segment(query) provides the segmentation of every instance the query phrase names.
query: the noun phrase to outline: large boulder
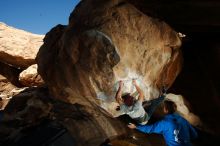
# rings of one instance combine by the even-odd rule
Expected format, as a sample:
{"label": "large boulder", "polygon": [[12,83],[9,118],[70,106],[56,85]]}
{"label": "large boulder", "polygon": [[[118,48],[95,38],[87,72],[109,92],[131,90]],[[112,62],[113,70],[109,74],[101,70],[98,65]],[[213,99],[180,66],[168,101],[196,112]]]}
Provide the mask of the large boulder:
{"label": "large boulder", "polygon": [[38,51],[43,42],[44,35],[40,35],[34,34],[21,30],[8,26],[0,21],[0,61],[4,63],[9,64],[17,68],[26,68],[31,65],[35,63],[35,58]]}
{"label": "large boulder", "polygon": [[43,44],[38,53],[36,58],[38,66],[38,71],[44,80],[48,85],[51,91],[55,97],[62,99],[71,103],[78,103],[86,105],[90,103],[101,106],[114,116],[116,117],[114,103],[115,103],[114,96],[116,92],[119,80],[124,80],[125,84],[125,88],[122,92],[133,92],[133,88],[131,84],[131,79],[135,78],[144,91],[145,99],[157,98],[159,91],[163,86],[170,87],[174,81],[181,69],[182,58],[180,49],[181,43],[181,39],[177,33],[169,25],[162,21],[144,14],[129,3],[123,0],[111,0],[113,1],[99,0],[94,1],[86,0],[81,2],[71,14],[69,20],[69,24],[66,26],[59,25],[55,27],[45,36]]}

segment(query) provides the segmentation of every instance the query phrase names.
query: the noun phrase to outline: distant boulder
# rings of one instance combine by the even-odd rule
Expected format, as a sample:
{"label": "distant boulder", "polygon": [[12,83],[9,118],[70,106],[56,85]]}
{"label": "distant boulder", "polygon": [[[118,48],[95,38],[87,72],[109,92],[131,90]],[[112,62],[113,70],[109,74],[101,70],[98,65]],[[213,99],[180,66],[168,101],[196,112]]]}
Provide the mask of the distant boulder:
{"label": "distant boulder", "polygon": [[30,33],[23,30],[21,30],[8,26],[0,21],[0,62],[2,62],[8,64],[17,68],[26,68],[31,65],[36,63],[35,62],[35,58],[38,51],[43,42],[44,35],[39,35]]}
{"label": "distant boulder", "polygon": [[22,85],[27,86],[39,86],[44,84],[44,82],[39,74],[38,75],[37,68],[37,64],[33,64],[35,65],[32,65],[25,70],[23,71],[19,74],[19,81]]}

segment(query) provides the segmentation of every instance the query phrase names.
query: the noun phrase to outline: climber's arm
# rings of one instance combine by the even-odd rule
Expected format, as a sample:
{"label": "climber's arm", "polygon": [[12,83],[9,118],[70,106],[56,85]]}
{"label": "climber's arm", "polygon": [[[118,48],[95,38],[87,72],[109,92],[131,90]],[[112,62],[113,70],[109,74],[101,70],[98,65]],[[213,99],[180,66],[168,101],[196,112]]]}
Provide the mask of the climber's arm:
{"label": "climber's arm", "polygon": [[116,98],[116,100],[120,105],[123,104],[122,96],[122,92],[123,82],[121,81],[119,81],[119,87],[117,92],[116,93],[115,100]]}
{"label": "climber's arm", "polygon": [[138,101],[139,99],[142,103],[144,99],[144,94],[140,87],[137,85],[136,80],[132,79],[134,80],[132,82],[136,89],[139,94]]}

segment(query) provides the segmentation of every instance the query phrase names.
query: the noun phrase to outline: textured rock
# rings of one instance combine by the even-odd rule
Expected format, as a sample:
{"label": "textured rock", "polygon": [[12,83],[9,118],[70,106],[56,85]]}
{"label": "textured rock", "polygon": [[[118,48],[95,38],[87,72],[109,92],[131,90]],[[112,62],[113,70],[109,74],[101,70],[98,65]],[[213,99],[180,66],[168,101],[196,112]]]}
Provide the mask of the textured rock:
{"label": "textured rock", "polygon": [[65,26],[59,25],[51,30],[46,36],[44,40],[44,44],[40,49],[37,56],[38,70],[43,79],[49,86],[53,94],[57,97],[72,103],[89,104],[87,103],[97,104],[105,109],[115,117],[115,107],[109,106],[114,103],[114,97],[117,87],[118,80],[124,80],[125,84],[125,88],[122,92],[133,92],[133,88],[131,84],[131,79],[135,77],[144,91],[146,99],[157,98],[159,91],[163,85],[170,87],[181,69],[182,58],[180,50],[181,40],[176,32],[168,25],[164,22],[146,15],[142,13],[130,4],[122,0],[114,0],[110,1],[100,0],[93,1],[85,0],[78,5],[69,18],[69,25]]}
{"label": "textured rock", "polygon": [[25,70],[20,73],[19,78],[20,83],[25,86],[39,86],[44,84],[44,82],[39,74],[38,75],[37,68],[37,64],[33,64],[35,65],[32,65]]}
{"label": "textured rock", "polygon": [[35,63],[35,58],[38,51],[43,42],[42,40],[43,40],[44,35],[40,35],[34,34],[8,26],[0,21],[0,61],[9,64],[18,68],[25,68]]}
{"label": "textured rock", "polygon": [[0,74],[0,94],[7,94],[12,90],[15,88],[17,88],[12,84],[10,83],[8,79]]}
{"label": "textured rock", "polygon": [[7,105],[11,99],[12,97],[12,96],[16,94],[17,87],[12,84],[7,78],[0,74],[0,110],[4,110],[4,109]]}

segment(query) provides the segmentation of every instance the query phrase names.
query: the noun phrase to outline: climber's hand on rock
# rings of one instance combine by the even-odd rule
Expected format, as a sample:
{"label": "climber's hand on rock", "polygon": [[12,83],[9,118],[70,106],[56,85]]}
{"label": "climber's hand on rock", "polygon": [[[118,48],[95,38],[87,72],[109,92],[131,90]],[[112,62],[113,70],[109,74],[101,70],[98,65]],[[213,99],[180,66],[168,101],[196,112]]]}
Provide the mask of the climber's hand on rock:
{"label": "climber's hand on rock", "polygon": [[123,81],[121,79],[119,82],[119,87],[121,87],[121,89],[124,85]]}

